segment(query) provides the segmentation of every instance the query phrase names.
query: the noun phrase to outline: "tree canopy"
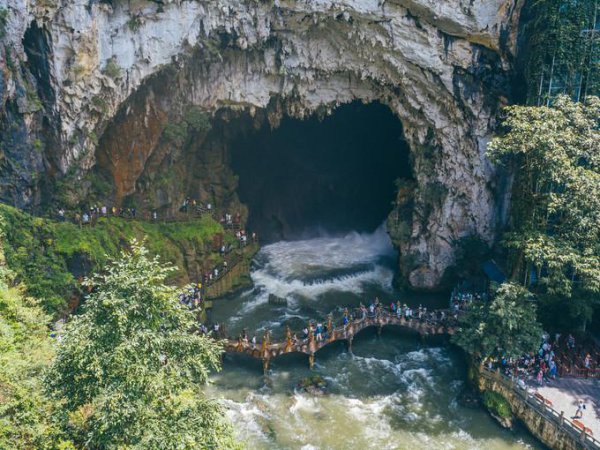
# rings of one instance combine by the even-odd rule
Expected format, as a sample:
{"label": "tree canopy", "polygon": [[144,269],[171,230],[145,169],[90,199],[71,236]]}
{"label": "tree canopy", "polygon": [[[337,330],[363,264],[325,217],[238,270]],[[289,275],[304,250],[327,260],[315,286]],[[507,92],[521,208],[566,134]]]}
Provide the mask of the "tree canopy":
{"label": "tree canopy", "polygon": [[[509,229],[504,238],[504,243],[512,252],[513,277],[529,287],[535,280],[537,293],[547,300],[553,297],[565,298],[590,305],[598,302],[600,293],[600,99],[591,96],[585,104],[572,102],[568,97],[562,96],[550,107],[536,107],[514,106],[508,108],[504,125],[507,131],[489,144],[489,154],[496,163],[512,165],[516,171],[512,200],[512,214]],[[569,309],[584,322],[590,319],[591,309],[578,307]]]}
{"label": "tree canopy", "polygon": [[483,358],[490,357],[518,357],[525,353],[535,351],[541,342],[542,330],[536,316],[536,306],[531,293],[526,289],[518,285],[510,283],[502,283],[491,301],[479,301],[473,303],[465,316],[461,318],[455,334],[452,339],[458,345],[470,354]]}
{"label": "tree canopy", "polygon": [[144,247],[134,242],[130,252],[124,252],[119,260],[110,261],[105,272],[85,282],[92,290],[83,307],[83,311],[67,324],[47,379],[49,391],[62,407],[64,427],[72,433],[76,443],[91,448],[172,449],[235,448],[236,444],[217,404],[204,397],[201,387],[207,381],[210,371],[220,369],[220,347],[214,340],[194,333],[194,314],[177,300],[175,289],[163,284],[172,267],[163,267],[157,259],[149,259]]}

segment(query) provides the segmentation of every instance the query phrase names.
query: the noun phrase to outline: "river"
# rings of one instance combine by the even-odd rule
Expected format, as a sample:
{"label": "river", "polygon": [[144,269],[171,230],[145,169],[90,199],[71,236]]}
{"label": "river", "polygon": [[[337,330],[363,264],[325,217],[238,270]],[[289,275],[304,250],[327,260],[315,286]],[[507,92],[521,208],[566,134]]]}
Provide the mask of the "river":
{"label": "river", "polygon": [[[291,354],[272,361],[268,381],[263,376],[260,362],[241,355],[226,355],[222,372],[214,376],[208,390],[210,396],[221,399],[241,441],[250,449],[479,449],[494,450],[543,448],[522,428],[512,432],[501,429],[482,409],[462,406],[457,399],[465,387],[466,368],[460,352],[439,337],[424,341],[414,334],[395,329],[385,329],[380,337],[372,330],[366,330],[355,338],[351,354],[342,343],[335,343],[317,353],[314,371],[328,381],[327,395],[317,396],[299,392],[295,385],[310,374],[306,355]],[[259,341],[266,327],[276,336],[282,336],[285,325],[299,331],[310,317],[324,319],[329,312],[341,315],[340,306],[357,306],[361,300],[367,304],[377,295],[384,303],[396,299],[413,306],[425,305],[429,308],[447,307],[447,297],[431,295],[401,295],[392,288],[396,254],[384,229],[380,228],[372,234],[356,234],[276,243],[263,247],[255,259],[252,271],[253,289],[215,301],[212,319],[225,324],[229,334],[235,336],[246,327],[251,337],[255,332]],[[288,299],[288,306],[273,306],[268,303],[269,293]]]}

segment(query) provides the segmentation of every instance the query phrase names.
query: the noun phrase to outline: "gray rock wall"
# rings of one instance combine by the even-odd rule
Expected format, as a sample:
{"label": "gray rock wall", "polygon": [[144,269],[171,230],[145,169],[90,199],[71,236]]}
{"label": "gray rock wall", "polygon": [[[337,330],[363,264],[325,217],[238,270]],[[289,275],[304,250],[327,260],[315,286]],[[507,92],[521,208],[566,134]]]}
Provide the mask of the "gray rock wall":
{"label": "gray rock wall", "polygon": [[[402,270],[414,288],[434,289],[453,260],[453,241],[467,234],[477,234],[491,241],[497,228],[496,175],[484,153],[500,107],[510,99],[509,83],[520,4],[519,0],[275,0],[101,1],[93,0],[7,0],[8,20],[0,51],[0,96],[3,100],[0,137],[4,159],[0,170],[1,198],[21,206],[33,206],[43,197],[45,184],[74,171],[83,176],[97,161],[98,150],[111,165],[141,167],[124,177],[112,170],[120,195],[130,194],[154,150],[166,151],[159,143],[160,128],[185,106],[196,105],[210,112],[224,107],[252,113],[257,109],[266,110],[273,125],[285,114],[298,118],[356,100],[379,101],[389,106],[402,122],[411,150],[417,184],[407,238],[397,242],[403,257]],[[169,94],[155,97],[149,88],[143,117],[138,117],[136,131],[122,135],[120,141],[102,139],[118,110],[127,115],[129,98],[151,78],[175,67],[177,75],[165,78],[182,85],[169,86]],[[28,49],[23,40],[28,32],[38,44]],[[16,154],[11,139],[23,144]]]}

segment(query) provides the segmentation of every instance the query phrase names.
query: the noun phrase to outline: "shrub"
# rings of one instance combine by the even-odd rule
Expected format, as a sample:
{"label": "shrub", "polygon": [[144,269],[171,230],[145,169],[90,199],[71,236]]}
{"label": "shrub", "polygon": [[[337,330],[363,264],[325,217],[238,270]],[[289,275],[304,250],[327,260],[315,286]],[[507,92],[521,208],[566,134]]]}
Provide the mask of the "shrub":
{"label": "shrub", "polygon": [[485,391],[483,395],[483,402],[485,407],[493,414],[499,417],[504,418],[509,418],[513,416],[512,411],[510,405],[506,399],[500,394],[492,391]]}
{"label": "shrub", "polygon": [[212,126],[209,115],[201,109],[197,107],[191,107],[187,112],[184,120],[188,125],[189,127],[198,132],[207,132],[211,130]]}
{"label": "shrub", "polygon": [[0,8],[0,39],[4,38],[6,34],[6,28],[8,21],[8,10],[5,8]]}
{"label": "shrub", "polygon": [[141,27],[143,23],[142,19],[138,16],[135,16],[130,19],[127,23],[127,24],[131,31],[136,31]]}
{"label": "shrub", "polygon": [[178,145],[182,145],[184,142],[187,136],[188,127],[186,122],[180,122],[178,123],[168,123],[163,130],[163,134],[167,140]]}
{"label": "shrub", "polygon": [[98,95],[97,95],[92,98],[92,104],[96,109],[98,111],[103,115],[107,115],[109,109],[108,104],[104,98]]}
{"label": "shrub", "polygon": [[111,58],[107,61],[103,71],[104,75],[114,79],[120,78],[122,73],[122,69],[121,68],[116,61],[115,57]]}

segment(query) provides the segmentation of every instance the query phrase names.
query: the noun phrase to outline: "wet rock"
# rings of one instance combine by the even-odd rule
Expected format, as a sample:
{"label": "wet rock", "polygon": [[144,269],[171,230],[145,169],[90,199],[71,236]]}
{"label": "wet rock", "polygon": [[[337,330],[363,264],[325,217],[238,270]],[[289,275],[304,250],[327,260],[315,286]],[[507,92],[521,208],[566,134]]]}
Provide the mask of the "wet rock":
{"label": "wet rock", "polygon": [[287,299],[279,297],[273,294],[269,294],[268,298],[268,302],[270,305],[279,306],[287,306],[288,302],[287,303]]}
{"label": "wet rock", "polygon": [[296,387],[298,391],[307,393],[313,395],[317,396],[321,396],[327,394],[327,382],[322,376],[318,375],[313,375],[303,379],[299,381]]}
{"label": "wet rock", "polygon": [[513,427],[513,418],[511,417],[501,417],[491,412],[490,413],[491,417],[495,419],[502,427],[508,429],[512,429]]}

